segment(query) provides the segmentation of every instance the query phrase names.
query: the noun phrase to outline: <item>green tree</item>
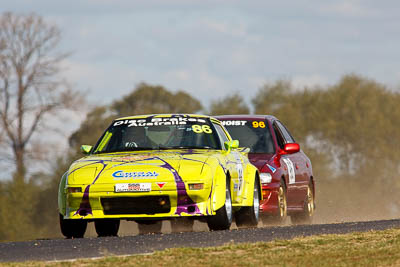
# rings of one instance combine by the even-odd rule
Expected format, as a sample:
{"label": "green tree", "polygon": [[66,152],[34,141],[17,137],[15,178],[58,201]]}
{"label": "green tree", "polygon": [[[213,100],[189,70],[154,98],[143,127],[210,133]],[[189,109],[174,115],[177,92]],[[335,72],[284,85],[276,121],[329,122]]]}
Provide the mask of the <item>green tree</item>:
{"label": "green tree", "polygon": [[383,85],[371,80],[355,75],[347,75],[341,79],[339,83],[329,88],[321,97],[319,103],[319,112],[315,118],[319,123],[315,127],[320,133],[322,138],[328,140],[338,148],[336,151],[344,164],[343,169],[351,169],[360,165],[370,164],[382,158],[382,156],[388,160],[393,159],[398,160],[398,155],[391,155],[390,151],[396,150],[400,148],[400,140],[393,137],[400,136],[400,129],[394,122],[400,120],[400,109],[398,105],[400,98],[399,94],[389,90]]}
{"label": "green tree", "polygon": [[209,114],[214,115],[219,115],[240,114],[249,114],[250,112],[249,108],[240,94],[236,93],[234,94],[233,94],[218,100],[212,101]]}
{"label": "green tree", "polygon": [[115,101],[111,106],[111,110],[115,113],[116,116],[126,116],[144,114],[167,113],[195,113],[202,109],[202,107],[199,101],[195,99],[185,92],[179,91],[176,93],[172,93],[162,86],[155,86],[144,83],[140,83],[133,92],[119,100]]}

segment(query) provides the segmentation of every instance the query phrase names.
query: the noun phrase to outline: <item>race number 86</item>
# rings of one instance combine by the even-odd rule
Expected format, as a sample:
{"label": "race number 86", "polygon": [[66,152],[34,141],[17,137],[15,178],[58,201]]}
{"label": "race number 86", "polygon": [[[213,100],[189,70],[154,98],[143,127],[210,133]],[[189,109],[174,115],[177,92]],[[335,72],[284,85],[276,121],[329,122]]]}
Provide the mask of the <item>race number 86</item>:
{"label": "race number 86", "polygon": [[204,133],[202,132],[209,134],[213,133],[212,132],[212,128],[211,130],[210,126],[206,125],[192,125],[192,128],[195,133]]}
{"label": "race number 86", "polygon": [[259,128],[257,127],[264,128],[266,127],[264,126],[266,126],[264,121],[258,121],[260,122],[256,121],[253,121],[252,124],[253,128]]}

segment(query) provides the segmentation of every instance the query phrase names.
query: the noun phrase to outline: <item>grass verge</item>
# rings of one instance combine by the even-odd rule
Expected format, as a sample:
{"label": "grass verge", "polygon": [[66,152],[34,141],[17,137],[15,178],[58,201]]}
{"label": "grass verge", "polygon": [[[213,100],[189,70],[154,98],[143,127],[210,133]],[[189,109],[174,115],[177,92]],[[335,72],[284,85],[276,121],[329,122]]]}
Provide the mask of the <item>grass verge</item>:
{"label": "grass verge", "polygon": [[362,233],[355,233],[340,235],[323,235],[285,240],[280,240],[250,244],[229,244],[220,247],[200,248],[178,248],[161,251],[148,255],[140,255],[125,257],[110,257],[93,260],[81,260],[65,262],[40,262],[6,263],[0,264],[0,266],[110,266],[114,267],[133,266],[167,266],[172,267],[183,266],[187,267],[196,266],[400,266],[400,229],[391,229],[383,231],[374,231]]}

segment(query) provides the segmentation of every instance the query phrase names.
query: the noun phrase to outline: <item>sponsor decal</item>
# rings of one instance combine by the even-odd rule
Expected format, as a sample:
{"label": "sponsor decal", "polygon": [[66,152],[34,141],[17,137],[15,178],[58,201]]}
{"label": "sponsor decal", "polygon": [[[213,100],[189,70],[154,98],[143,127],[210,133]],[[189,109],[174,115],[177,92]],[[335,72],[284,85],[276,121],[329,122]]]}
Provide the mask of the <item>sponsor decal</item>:
{"label": "sponsor decal", "polygon": [[238,189],[238,193],[239,197],[241,195],[244,183],[243,168],[243,164],[241,160],[240,154],[239,153],[235,153],[234,155],[236,159],[236,167],[238,174],[238,182],[239,180]]}
{"label": "sponsor decal", "polygon": [[222,123],[222,125],[227,126],[243,126],[248,122],[244,120],[227,120],[225,121],[221,121]]}
{"label": "sponsor decal", "polygon": [[288,158],[284,158],[283,160],[287,166],[289,178],[289,184],[291,184],[295,183],[295,174],[293,162],[289,159]]}
{"label": "sponsor decal", "polygon": [[235,192],[238,191],[239,185],[236,183],[234,183],[234,189],[233,189]]}
{"label": "sponsor decal", "polygon": [[272,167],[271,165],[267,164],[267,167],[273,172],[271,173],[275,173],[276,172],[276,168]]}
{"label": "sponsor decal", "polygon": [[114,122],[113,126],[128,125],[128,127],[149,126],[159,126],[166,125],[164,126],[173,125],[185,125],[189,122],[203,123],[207,123],[208,122],[204,119],[200,118],[188,117],[169,117],[165,118],[152,118],[151,120],[147,119],[138,119],[122,120]]}
{"label": "sponsor decal", "polygon": [[151,183],[129,183],[127,184],[116,184],[115,187],[115,192],[150,192],[151,190]]}
{"label": "sponsor decal", "polygon": [[162,189],[166,183],[167,182],[158,182],[156,183],[160,189]]}
{"label": "sponsor decal", "polygon": [[119,171],[115,171],[112,175],[115,179],[134,178],[155,178],[160,175],[156,172],[155,171],[151,172],[151,171],[146,172],[142,171],[136,172],[127,172],[120,170]]}

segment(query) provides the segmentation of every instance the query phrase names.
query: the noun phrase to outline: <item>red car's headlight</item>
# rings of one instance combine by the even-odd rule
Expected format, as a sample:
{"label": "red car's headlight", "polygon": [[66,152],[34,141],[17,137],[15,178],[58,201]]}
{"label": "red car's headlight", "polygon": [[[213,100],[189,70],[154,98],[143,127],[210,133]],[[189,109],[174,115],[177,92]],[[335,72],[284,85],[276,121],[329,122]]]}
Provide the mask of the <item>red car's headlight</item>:
{"label": "red car's headlight", "polygon": [[270,173],[260,173],[260,179],[262,184],[266,183],[270,183],[272,181],[272,177]]}

